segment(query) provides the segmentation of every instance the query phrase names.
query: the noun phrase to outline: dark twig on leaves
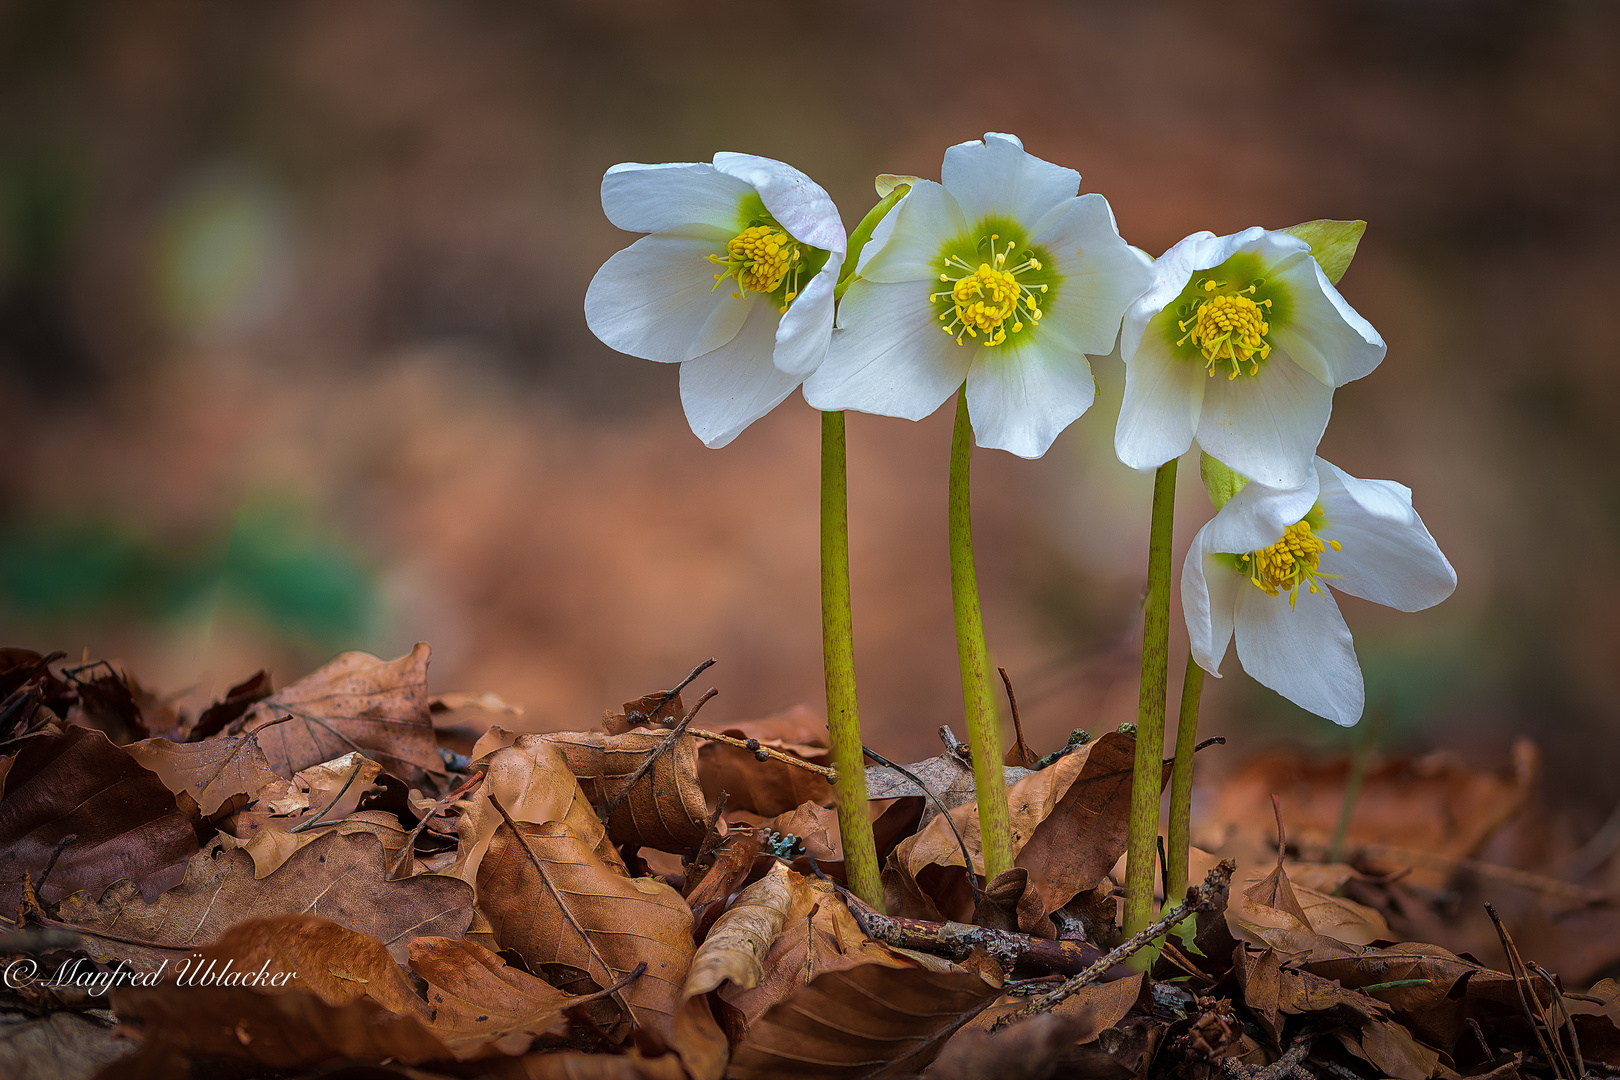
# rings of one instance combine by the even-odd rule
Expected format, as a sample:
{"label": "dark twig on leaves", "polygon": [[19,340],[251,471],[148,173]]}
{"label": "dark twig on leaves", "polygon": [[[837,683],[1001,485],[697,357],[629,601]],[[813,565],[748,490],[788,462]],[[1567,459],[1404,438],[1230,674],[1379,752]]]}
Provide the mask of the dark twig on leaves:
{"label": "dark twig on leaves", "polygon": [[[1560,1070],[1559,1076],[1583,1076],[1573,1072],[1556,1031],[1541,1008],[1539,997],[1522,957],[1492,903],[1486,902],[1484,906],[1498,933],[1521,1004],[1522,1009],[1546,1060]],[[1536,1010],[1531,1009],[1530,998],[1533,994],[1536,1000]]]}
{"label": "dark twig on leaves", "polygon": [[637,712],[627,715],[626,719],[633,724],[647,720],[656,715],[666,705],[673,700],[705,670],[717,662],[712,656],[694,667],[689,674],[674,687],[661,693],[649,712]]}
{"label": "dark twig on leaves", "polygon": [[1195,753],[1213,745],[1224,745],[1227,741],[1224,736],[1214,736],[1205,739],[1196,744],[1194,749]]}
{"label": "dark twig on leaves", "polygon": [[61,855],[66,848],[78,839],[78,835],[74,832],[64,836],[58,841],[48,862],[41,874],[35,886],[36,891],[43,888]]}
{"label": "dark twig on leaves", "polygon": [[837,782],[837,769],[820,765],[760,744],[757,739],[739,739],[704,729],[690,728],[688,732],[694,738],[721,743],[749,751],[761,760],[775,759],[788,765],[821,775],[829,784]]}
{"label": "dark twig on leaves", "polygon": [[1549,1021],[1549,1034],[1556,1043],[1558,1039],[1558,1029],[1566,1030],[1569,1036],[1570,1050],[1574,1057],[1575,1070],[1573,1076],[1584,1077],[1586,1073],[1586,1064],[1583,1057],[1572,1015],[1564,1004],[1562,991],[1551,974],[1536,962],[1527,962],[1527,969],[1535,974],[1548,988],[1551,993],[1554,1007],[1560,1018],[1555,1028]]}
{"label": "dark twig on leaves", "polygon": [[1019,763],[1028,769],[1035,764],[1036,756],[1029,748],[1025,740],[1018,707],[1012,684],[1005,667],[997,668],[1004,685],[1008,699],[1016,736],[1015,748],[1018,752]]}
{"label": "dark twig on leaves", "polygon": [[1222,894],[1228,889],[1237,864],[1231,859],[1224,859],[1209,872],[1202,884],[1188,890],[1184,901],[1160,919],[1100,958],[1084,971],[1069,979],[1058,988],[1017,1011],[1001,1017],[992,1027],[992,1033],[1017,1020],[1049,1011],[1084,987],[1096,982],[1115,965],[1125,960],[1195,912],[1213,910]]}
{"label": "dark twig on leaves", "polygon": [[328,805],[313,817],[290,828],[288,833],[300,833],[313,828],[320,824],[331,824],[322,820],[341,800],[360,774],[366,762],[362,759],[356,765],[348,778]]}
{"label": "dark twig on leaves", "polygon": [[416,825],[407,836],[400,851],[390,866],[386,875],[389,880],[394,879],[408,859],[412,856],[417,839],[433,817],[448,808],[452,803],[468,794],[483,781],[486,773],[478,772],[426,810]]}
{"label": "dark twig on leaves", "polygon": [[[982,900],[982,893],[978,885],[969,850],[949,810],[935,793],[914,773],[882,756],[863,744],[863,753],[883,766],[892,768],[918,786],[934,804],[946,821],[957,841],[964,861],[964,867],[976,907]],[[941,727],[942,735],[949,732],[948,727]]]}
{"label": "dark twig on leaves", "polygon": [[1084,970],[1097,958],[1098,950],[1086,943],[1046,939],[1011,931],[1004,931],[956,922],[936,922],[885,915],[873,909],[845,889],[839,887],[857,924],[867,937],[894,947],[934,953],[961,960],[975,948],[981,948],[1008,971],[1017,963],[1026,963],[1066,975]]}
{"label": "dark twig on leaves", "polygon": [[963,763],[971,767],[972,761],[971,747],[957,738],[949,725],[943,725],[939,728],[938,735],[947,751]]}
{"label": "dark twig on leaves", "polygon": [[[704,704],[718,694],[718,689],[711,687],[698,700],[648,756],[618,791],[599,808],[597,816],[606,825],[618,807],[637,783],[652,770],[661,756],[675,745]],[[706,665],[700,665],[699,671]]]}

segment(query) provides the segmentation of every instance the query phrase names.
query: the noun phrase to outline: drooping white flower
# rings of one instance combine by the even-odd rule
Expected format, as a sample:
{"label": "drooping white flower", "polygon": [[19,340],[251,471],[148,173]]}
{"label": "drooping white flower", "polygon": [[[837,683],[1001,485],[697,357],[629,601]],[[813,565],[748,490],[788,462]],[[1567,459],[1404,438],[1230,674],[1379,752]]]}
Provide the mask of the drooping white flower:
{"label": "drooping white flower", "polygon": [[1124,315],[1120,353],[1126,365],[1126,387],[1114,443],[1119,460],[1136,469],[1155,467],[1186,452],[1195,437],[1205,452],[1241,474],[1277,488],[1306,484],[1314,454],[1327,423],[1334,389],[1371,372],[1385,356],[1385,344],[1375,329],[1349,306],[1325,275],[1306,242],[1288,233],[1255,227],[1223,238],[1204,231],[1185,238],[1153,263],[1153,282]]}
{"label": "drooping white flower", "polygon": [[744,154],[718,153],[713,163],[619,164],[608,170],[602,182],[602,203],[609,220],[625,231],[650,233],[609,259],[591,281],[584,304],[587,324],[602,341],[620,352],[655,361],[680,363],[680,398],[692,429],[708,447],[722,447],[784,399],[824,360],[832,331],[835,284],[847,241],[839,213],[827,193],[801,172],[776,160]]}
{"label": "drooping white flower", "polygon": [[940,184],[920,179],[876,228],[839,307],[839,327],[827,360],[805,384],[805,398],[819,410],[850,409],[917,420],[931,414],[964,382],[976,442],[1029,458],[1042,456],[1058,434],[1091,406],[1095,387],[1086,355],[1111,351],[1125,307],[1151,280],[1146,263],[1121,240],[1108,202],[1097,193],[1078,197],[1079,173],[1029,155],[1016,137],[993,133],[946,151]]}
{"label": "drooping white flower", "polygon": [[1238,491],[1196,535],[1183,565],[1182,596],[1193,656],[1199,665],[1219,678],[1219,666],[1234,636],[1241,665],[1256,680],[1304,708],[1343,725],[1355,724],[1364,709],[1364,685],[1350,634],[1328,587],[1403,611],[1418,611],[1443,601],[1455,588],[1457,575],[1413,509],[1410,489],[1391,481],[1357,479],[1318,457],[1304,486],[1283,490],[1252,482]]}

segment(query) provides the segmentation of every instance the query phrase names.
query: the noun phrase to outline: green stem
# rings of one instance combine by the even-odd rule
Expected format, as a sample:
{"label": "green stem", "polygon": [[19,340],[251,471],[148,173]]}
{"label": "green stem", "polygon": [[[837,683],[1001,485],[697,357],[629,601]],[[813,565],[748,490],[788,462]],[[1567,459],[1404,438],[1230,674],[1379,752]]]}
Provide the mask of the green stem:
{"label": "green stem", "polygon": [[910,184],[900,184],[872,207],[850,235],[845,259],[840,268],[839,278],[835,286],[835,299],[841,299],[848,286],[856,277],[855,272],[861,252],[871,236],[876,226],[888,212],[909,190]]}
{"label": "green stem", "polygon": [[1125,932],[1132,935],[1153,922],[1154,874],[1161,794],[1167,673],[1170,561],[1177,459],[1161,464],[1156,473],[1152,504],[1139,707],[1132,786],[1125,907]]}
{"label": "green stem", "polygon": [[877,910],[884,911],[883,892],[869,812],[854,670],[848,546],[847,475],[845,416],[842,411],[822,412],[821,567],[823,636],[829,740],[836,773],[837,809],[848,885],[855,894]]}
{"label": "green stem", "polygon": [[1352,756],[1339,817],[1331,843],[1328,858],[1329,863],[1336,863],[1341,860],[1347,835],[1369,763],[1377,748],[1388,716],[1388,709],[1381,704],[1370,712],[1368,724],[1359,745]]}
{"label": "green stem", "polygon": [[1174,767],[1172,777],[1168,830],[1167,859],[1167,887],[1166,902],[1175,902],[1184,895],[1189,883],[1190,815],[1194,761],[1201,693],[1204,681],[1204,672],[1189,652],[1181,695]]}
{"label": "green stem", "polygon": [[987,880],[1013,868],[1010,816],[1004,779],[1000,730],[978,595],[971,534],[970,467],[973,437],[963,386],[958,395],[950,463],[948,517],[952,596],[967,728],[969,734],[985,876]]}

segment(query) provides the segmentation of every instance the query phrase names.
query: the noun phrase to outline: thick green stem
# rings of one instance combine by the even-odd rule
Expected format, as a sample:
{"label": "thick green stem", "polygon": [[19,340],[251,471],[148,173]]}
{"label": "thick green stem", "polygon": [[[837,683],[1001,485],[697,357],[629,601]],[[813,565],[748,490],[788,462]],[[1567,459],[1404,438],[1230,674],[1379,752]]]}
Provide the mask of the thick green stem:
{"label": "thick green stem", "polygon": [[1189,882],[1190,816],[1193,782],[1194,757],[1197,741],[1197,727],[1204,672],[1189,652],[1181,695],[1175,758],[1172,777],[1167,850],[1167,887],[1166,902],[1178,902],[1185,892]]}
{"label": "thick green stem", "polygon": [[973,435],[965,398],[965,387],[959,392],[950,463],[948,516],[952,596],[967,729],[969,734],[985,876],[991,878],[1013,867],[1010,817],[1004,780],[1000,729],[978,595],[971,531],[970,469]]}
{"label": "thick green stem", "polygon": [[821,568],[823,636],[829,738],[834,765],[837,770],[837,809],[848,885],[855,894],[879,911],[884,911],[882,885],[869,813],[854,671],[849,570],[845,414],[840,411],[822,413]]}
{"label": "thick green stem", "polygon": [[1154,874],[1161,797],[1167,675],[1170,562],[1177,460],[1173,459],[1159,466],[1155,478],[1152,506],[1139,707],[1132,786],[1125,907],[1125,932],[1132,935],[1153,922]]}

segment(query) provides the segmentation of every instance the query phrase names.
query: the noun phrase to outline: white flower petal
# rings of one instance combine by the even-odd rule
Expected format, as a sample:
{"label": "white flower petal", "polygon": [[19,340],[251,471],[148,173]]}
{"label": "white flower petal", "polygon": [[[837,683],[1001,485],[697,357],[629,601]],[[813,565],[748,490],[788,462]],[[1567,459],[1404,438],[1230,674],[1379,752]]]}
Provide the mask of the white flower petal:
{"label": "white flower petal", "polygon": [[584,307],[587,324],[599,339],[619,352],[659,362],[682,362],[707,353],[733,340],[756,301],[768,305],[768,301],[734,299],[724,282],[717,289],[708,255],[722,249],[732,234],[701,226],[643,237],[610,258],[598,271],[587,290]]}
{"label": "white flower petal", "polygon": [[1115,436],[1116,455],[1122,463],[1134,469],[1154,468],[1188,451],[1197,428],[1207,377],[1202,366],[1175,358],[1162,340],[1144,341],[1126,364],[1125,390]]}
{"label": "white flower petal", "polygon": [[748,319],[730,343],[706,355],[684,363],[680,370],[680,389],[683,406],[693,432],[711,449],[726,446],[744,429],[783,401],[801,381],[799,377],[780,372],[771,361],[779,313],[767,301],[751,303]]}
{"label": "white flower petal", "polygon": [[1287,321],[1273,324],[1272,341],[1305,369],[1328,385],[1337,387],[1369,374],[1383,360],[1387,347],[1378,332],[1344,300],[1313,258],[1306,258],[1273,272],[1271,277],[1286,284],[1292,300],[1292,310]]}
{"label": "white flower petal", "polygon": [[1120,237],[1112,210],[1103,195],[1089,194],[1065,202],[1047,214],[1032,230],[1031,243],[1046,249],[1062,279],[1060,289],[1045,311],[1041,328],[1044,334],[1050,323],[1060,325],[1079,349],[1093,355],[1107,355],[1113,348],[1125,309],[1153,282],[1152,272]]}
{"label": "white flower petal", "polygon": [[[894,218],[887,240],[876,254],[863,260],[861,276],[868,281],[889,283],[928,280],[936,288],[941,273],[940,248],[945,240],[966,232],[967,222],[955,198],[941,186],[930,181],[918,180],[886,219]],[[872,244],[878,239],[875,229]]]}
{"label": "white flower petal", "polygon": [[776,160],[753,155],[722,152],[715,155],[714,166],[721,173],[744,182],[757,191],[767,210],[795,239],[832,253],[839,262],[846,249],[846,236],[838,210],[824,189],[799,170]]}
{"label": "white flower petal", "polygon": [[1313,470],[1305,484],[1293,489],[1277,489],[1252,481],[1228,501],[1202,531],[1207,551],[1246,554],[1271,545],[1280,540],[1287,528],[1305,517],[1319,497],[1318,475]]}
{"label": "white flower petal", "polygon": [[776,333],[773,361],[779,370],[803,379],[817,369],[826,357],[833,333],[834,295],[838,267],[836,261],[830,261],[806,286],[782,317]]}
{"label": "white flower petal", "polygon": [[1220,677],[1219,668],[1232,637],[1235,608],[1239,589],[1250,587],[1246,579],[1226,560],[1212,553],[1207,541],[1208,524],[1195,537],[1185,559],[1181,583],[1183,611],[1189,634],[1190,650],[1195,662],[1216,677]]}
{"label": "white flower petal", "polygon": [[1332,390],[1275,349],[1268,360],[1261,362],[1258,376],[1243,374],[1232,380],[1219,368],[1213,377],[1205,375],[1206,385],[1196,438],[1206,452],[1239,473],[1269,486],[1284,488],[1301,486],[1312,472],[1312,461],[1331,412]]}
{"label": "white flower petal", "polygon": [[1048,340],[1043,323],[1041,336],[1015,346],[980,347],[971,365],[966,380],[968,408],[978,446],[1001,449],[1025,458],[1037,458],[1043,455],[1057,436],[1088,409],[1095,398],[1095,385],[1089,363],[1082,353]]}
{"label": "white flower petal", "polygon": [[1005,216],[1028,227],[1064,200],[1078,194],[1080,174],[1026,153],[1016,136],[988,132],[982,141],[963,142],[946,150],[941,173],[942,184],[956,197],[968,219],[974,223],[990,215]]}
{"label": "white flower petal", "polygon": [[741,205],[752,189],[746,182],[723,173],[708,163],[675,163],[653,164],[625,163],[610,167],[602,181],[602,204],[607,217],[615,226],[630,232],[652,233],[694,224],[704,224],[725,230],[727,240],[742,228]]}
{"label": "white flower petal", "polygon": [[1151,321],[1180,295],[1196,271],[1218,265],[1246,244],[1258,240],[1266,231],[1258,227],[1221,238],[1206,230],[1191,234],[1171,247],[1151,264],[1153,279],[1125,312],[1121,334],[1121,357],[1128,363],[1140,345]]}
{"label": "white flower petal", "polygon": [[[910,194],[909,189],[879,220],[874,227],[866,243],[860,251],[855,270],[857,275],[864,275],[866,268],[887,245],[891,238],[899,219],[900,208]],[[912,187],[919,186],[926,181],[917,180],[913,182]]]}
{"label": "white flower petal", "polygon": [[1342,549],[1325,551],[1320,560],[1322,572],[1339,576],[1329,582],[1336,589],[1401,611],[1415,611],[1430,607],[1449,597],[1456,587],[1456,573],[1412,507],[1410,489],[1390,481],[1357,479],[1318,457],[1317,470],[1321,479],[1321,503],[1325,521],[1321,538],[1338,542]]}
{"label": "white flower petal", "polygon": [[1239,659],[1251,677],[1300,706],[1345,727],[1357,723],[1364,709],[1364,683],[1349,632],[1329,591],[1320,588],[1315,594],[1301,588],[1292,608],[1286,593],[1272,598],[1253,586],[1239,592],[1235,618],[1235,636]]}
{"label": "white flower petal", "polygon": [[964,382],[977,345],[960,345],[942,330],[935,308],[927,301],[933,282],[876,283],[863,280],[852,283],[839,305],[839,330],[835,332],[827,358],[805,384],[805,397],[813,407],[825,411],[847,409],[917,420],[931,414]]}

